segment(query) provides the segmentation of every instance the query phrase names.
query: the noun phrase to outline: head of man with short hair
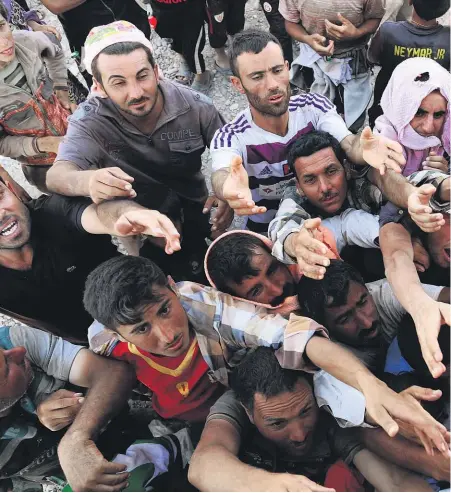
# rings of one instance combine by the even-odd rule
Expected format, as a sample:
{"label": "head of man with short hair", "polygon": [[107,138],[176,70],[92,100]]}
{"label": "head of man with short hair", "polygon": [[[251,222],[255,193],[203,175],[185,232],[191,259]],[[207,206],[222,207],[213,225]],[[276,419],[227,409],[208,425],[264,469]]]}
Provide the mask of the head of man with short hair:
{"label": "head of man with short hair", "polygon": [[29,244],[31,232],[31,221],[30,212],[27,207],[4,182],[0,178],[0,258],[2,250],[21,250]]}
{"label": "head of man with short hair", "polygon": [[300,371],[282,369],[273,350],[269,348],[259,347],[248,355],[233,371],[231,375],[231,387],[237,398],[245,409],[251,421],[262,435],[274,444],[283,456],[287,458],[298,458],[305,457],[309,452],[314,444],[319,415],[319,409],[314,396],[310,375]]}
{"label": "head of man with short hair", "polygon": [[288,62],[284,60],[283,52],[279,41],[270,33],[258,30],[244,30],[233,37],[230,49],[230,63],[233,74],[231,81],[233,85],[241,94],[245,94],[249,102],[252,111],[263,117],[279,117],[287,113],[290,98],[289,69]]}
{"label": "head of man with short hair", "polygon": [[418,16],[426,21],[432,20],[442,16],[450,9],[450,0],[409,0],[409,4],[413,6]]}
{"label": "head of man with short hair", "polygon": [[227,234],[217,240],[207,254],[207,270],[211,279],[218,290],[250,301],[275,306],[280,305],[287,297],[295,295],[295,286],[293,276],[285,265],[272,256],[270,248],[259,238],[254,235],[244,232],[235,232]]}
{"label": "head of man with short hair", "polygon": [[167,278],[159,267],[148,258],[129,256],[120,256],[106,261],[91,272],[86,281],[84,296],[84,306],[88,313],[107,328],[117,332],[122,339],[156,355],[175,357],[186,351],[190,343],[190,335],[188,319],[179,299],[170,286]]}
{"label": "head of man with short hair", "polygon": [[302,313],[327,327],[332,338],[340,342],[356,347],[379,347],[382,342],[382,328],[375,303],[362,278],[358,271],[348,263],[338,260],[332,260],[322,280],[316,280],[303,276],[297,286],[298,298]]}
{"label": "head of man with short hair", "polygon": [[290,169],[295,175],[298,188],[309,201],[326,215],[335,215],[342,208],[347,196],[348,187],[345,169],[343,165],[344,159],[344,154],[338,141],[332,136],[326,132],[316,130],[301,137],[290,146],[287,161]]}
{"label": "head of man with short hair", "polygon": [[88,71],[92,73],[97,85],[97,89],[103,97],[107,97],[126,115],[138,118],[144,118],[151,114],[158,103],[162,104],[162,96],[159,90],[159,80],[158,69],[151,51],[151,44],[144,34],[131,23],[123,20],[113,22],[107,25],[95,26],[89,33],[85,42],[84,63]]}
{"label": "head of man with short hair", "polygon": [[13,406],[19,401],[26,392],[33,379],[33,373],[30,362],[26,357],[26,349],[23,347],[16,347],[7,350],[0,349],[0,417],[6,416],[11,411]]}

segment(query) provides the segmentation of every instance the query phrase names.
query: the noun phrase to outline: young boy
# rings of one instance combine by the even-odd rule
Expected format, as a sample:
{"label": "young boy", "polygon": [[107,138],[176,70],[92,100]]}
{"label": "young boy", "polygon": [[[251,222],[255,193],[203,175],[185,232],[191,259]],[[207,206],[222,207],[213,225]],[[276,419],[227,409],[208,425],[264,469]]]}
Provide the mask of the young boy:
{"label": "young boy", "polygon": [[368,59],[375,64],[381,65],[381,69],[376,79],[374,93],[374,102],[372,107],[369,111],[369,123],[373,128],[376,118],[382,114],[380,103],[381,97],[396,66],[406,59],[414,57],[425,57],[432,58],[449,71],[450,65],[449,47],[450,43],[450,27],[441,25],[437,22],[437,18],[445,14],[450,9],[450,0],[409,0],[409,4],[413,6],[412,18],[408,21],[396,22],[387,22],[382,24],[372,40],[368,53]]}
{"label": "young boy", "polygon": [[207,416],[211,403],[221,390],[220,384],[228,386],[228,371],[239,363],[251,347],[265,346],[274,349],[279,362],[283,368],[310,371],[320,367],[335,377],[361,391],[366,399],[366,415],[379,424],[391,435],[395,435],[398,428],[390,415],[411,423],[431,437],[438,448],[446,447],[442,435],[446,430],[421,408],[419,404],[404,396],[397,395],[375,377],[351,353],[328,340],[326,330],[310,319],[292,314],[288,320],[261,307],[235,299],[214,289],[190,282],[173,284],[152,261],[140,257],[124,256],[108,260],[99,266],[88,276],[84,297],[85,309],[105,327],[91,327],[89,336],[91,348],[96,352],[128,361],[135,367],[138,380],[153,391],[153,406],[164,417],[182,417],[200,421]]}

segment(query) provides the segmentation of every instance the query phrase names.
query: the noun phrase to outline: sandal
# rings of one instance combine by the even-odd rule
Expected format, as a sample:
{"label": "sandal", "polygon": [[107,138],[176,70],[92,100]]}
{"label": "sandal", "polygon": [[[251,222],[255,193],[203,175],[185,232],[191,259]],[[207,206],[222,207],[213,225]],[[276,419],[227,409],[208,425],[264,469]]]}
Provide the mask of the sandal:
{"label": "sandal", "polygon": [[207,75],[207,80],[203,83],[197,82],[199,81],[195,79],[191,86],[191,88],[197,91],[206,94],[211,87],[214,78],[212,72],[208,70],[204,71]]}
{"label": "sandal", "polygon": [[232,76],[233,74],[230,68],[226,68],[220,67],[216,61],[214,62],[215,66],[215,70],[219,73],[224,76]]}
{"label": "sandal", "polygon": [[187,63],[183,58],[180,62],[178,71],[175,76],[175,79],[179,84],[188,86],[192,84],[193,78],[193,74],[190,69]]}

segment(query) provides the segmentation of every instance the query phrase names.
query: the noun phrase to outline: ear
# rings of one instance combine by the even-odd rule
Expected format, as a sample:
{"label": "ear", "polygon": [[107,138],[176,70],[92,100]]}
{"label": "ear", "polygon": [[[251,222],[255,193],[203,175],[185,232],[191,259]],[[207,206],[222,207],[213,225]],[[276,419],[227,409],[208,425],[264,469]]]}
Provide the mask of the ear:
{"label": "ear", "polygon": [[247,415],[251,423],[254,424],[254,420],[252,415],[246,407],[242,404],[241,404]]}
{"label": "ear", "polygon": [[244,94],[245,94],[245,91],[239,78],[235,76],[231,76],[230,79],[231,82],[233,86],[239,93]]}
{"label": "ear", "polygon": [[97,95],[103,98],[108,98],[108,96],[106,92],[105,92],[101,83],[94,78],[93,79],[93,84],[91,88],[91,92],[95,92],[96,94]]}
{"label": "ear", "polygon": [[159,82],[164,76],[158,64],[155,64],[154,68],[154,72],[157,83],[158,84]]}

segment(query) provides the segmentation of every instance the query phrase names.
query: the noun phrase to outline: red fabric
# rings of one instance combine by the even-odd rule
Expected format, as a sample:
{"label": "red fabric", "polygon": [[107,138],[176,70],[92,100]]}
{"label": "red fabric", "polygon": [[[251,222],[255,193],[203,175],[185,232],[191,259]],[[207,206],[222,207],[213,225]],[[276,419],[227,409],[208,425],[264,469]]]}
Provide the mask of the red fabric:
{"label": "red fabric", "polygon": [[327,472],[324,484],[325,487],[334,489],[338,492],[361,492],[365,491],[363,484],[364,480],[362,475],[356,471],[351,470],[343,461],[339,460],[330,467]]}
{"label": "red fabric", "polygon": [[[190,421],[201,421],[206,418],[212,405],[223,391],[223,387],[218,383],[211,383],[207,373],[209,369],[201,354],[197,340],[191,339],[190,345],[186,352],[177,357],[171,357],[157,356],[135,347],[141,355],[133,354],[130,350],[128,343],[122,342],[116,345],[112,353],[113,357],[130,362],[135,367],[137,378],[153,392],[152,401],[153,407],[158,414],[164,418],[177,418]],[[189,363],[180,375],[176,376],[165,374],[164,370],[176,370],[188,355]],[[152,362],[164,367],[163,371],[152,367],[142,356],[149,358]]]}

